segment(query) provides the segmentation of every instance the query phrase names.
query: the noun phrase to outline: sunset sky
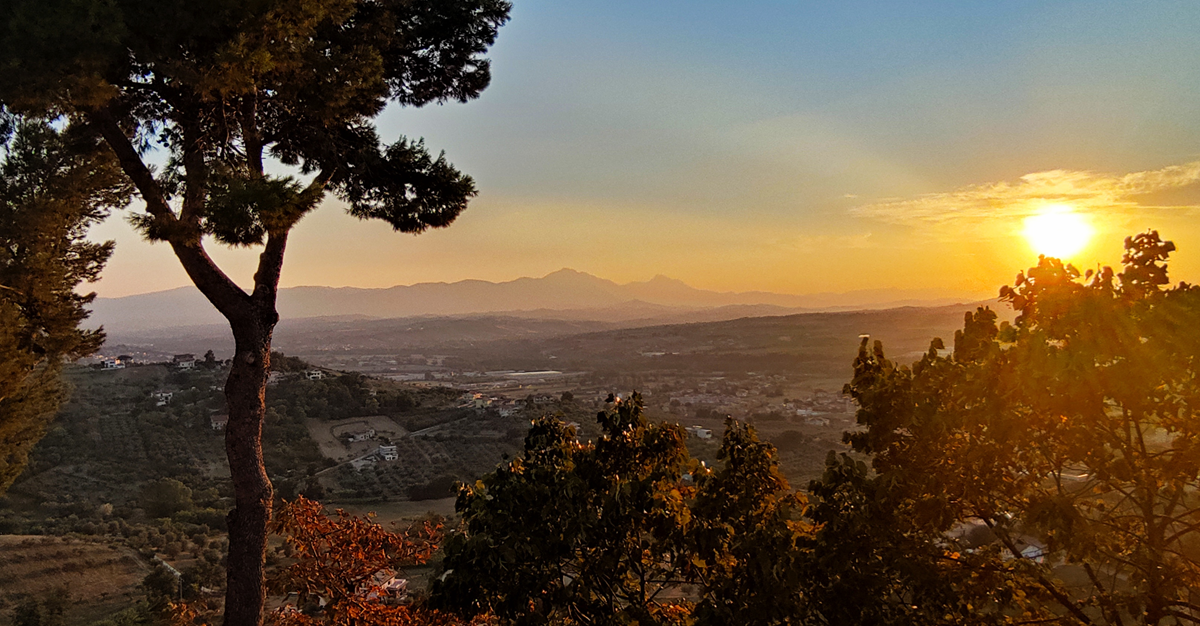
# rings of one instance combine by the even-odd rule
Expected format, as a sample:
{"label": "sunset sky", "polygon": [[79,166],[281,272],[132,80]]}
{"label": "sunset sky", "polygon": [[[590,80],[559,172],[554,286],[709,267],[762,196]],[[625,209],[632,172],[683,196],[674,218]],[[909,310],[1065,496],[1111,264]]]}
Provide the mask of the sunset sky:
{"label": "sunset sky", "polygon": [[[282,284],[374,287],[475,278],[497,281],[544,275],[565,266],[624,283],[664,274],[708,290],[802,293],[897,287],[989,294],[1037,260],[1026,228],[1047,230],[1026,218],[1067,213],[1092,239],[1071,259],[1084,268],[1119,262],[1123,237],[1152,227],[1179,245],[1171,269],[1174,280],[1200,279],[1200,2],[1101,2],[845,2],[654,0],[515,0],[512,16],[493,51],[493,84],[477,102],[388,111],[380,120],[381,135],[419,137],[475,178],[481,194],[451,228],[415,236],[396,234],[381,222],[357,222],[332,201],[302,222],[292,235]],[[166,245],[143,243],[119,215],[95,230],[94,237],[117,240],[117,251],[96,291],[108,298],[189,284]],[[254,253],[224,251],[214,244],[209,251],[242,283],[250,279]],[[1043,240],[1086,236],[1052,219]]]}

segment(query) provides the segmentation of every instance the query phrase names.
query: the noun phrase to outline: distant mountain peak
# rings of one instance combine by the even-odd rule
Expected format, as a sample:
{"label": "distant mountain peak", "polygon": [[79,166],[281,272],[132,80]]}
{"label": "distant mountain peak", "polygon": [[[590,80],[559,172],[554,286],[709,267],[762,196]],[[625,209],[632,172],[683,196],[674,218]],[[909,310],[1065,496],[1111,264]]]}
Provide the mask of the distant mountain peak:
{"label": "distant mountain peak", "polygon": [[[576,269],[563,268],[539,278],[526,277],[504,282],[479,280],[401,285],[385,289],[316,287],[284,288],[279,292],[279,309],[282,317],[292,319],[313,317],[359,315],[381,318],[480,314],[501,311],[595,311],[605,319],[629,319],[630,312],[639,311],[638,315],[655,316],[669,309],[679,312],[728,307],[751,307],[744,311],[747,315],[777,313],[782,309],[876,308],[881,305],[934,304],[937,294],[899,290],[881,290],[835,294],[792,295],[763,292],[719,292],[696,288],[678,279],[659,274],[645,281],[621,284]],[[104,325],[111,331],[224,323],[222,318],[193,286],[173,290],[114,299],[100,298],[93,303],[91,325]],[[719,317],[728,314],[728,310],[712,313]],[[569,314],[577,320],[579,313]]]}
{"label": "distant mountain peak", "polygon": [[691,287],[684,282],[684,281],[661,274],[657,274],[652,278],[644,283],[642,284],[655,285],[666,285]]}
{"label": "distant mountain peak", "polygon": [[593,278],[597,278],[593,275],[570,268],[565,268],[565,267],[545,275],[543,278],[547,278],[563,276],[588,276]]}

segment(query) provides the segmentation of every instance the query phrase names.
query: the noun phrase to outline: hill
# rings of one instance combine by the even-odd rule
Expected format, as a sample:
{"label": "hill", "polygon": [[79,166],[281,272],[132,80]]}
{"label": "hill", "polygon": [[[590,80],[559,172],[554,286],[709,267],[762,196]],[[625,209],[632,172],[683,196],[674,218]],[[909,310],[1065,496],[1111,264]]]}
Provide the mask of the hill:
{"label": "hill", "polygon": [[[588,320],[613,323],[640,320],[642,325],[731,318],[752,315],[794,313],[803,310],[842,310],[854,308],[883,308],[914,304],[935,305],[979,299],[979,294],[948,293],[943,290],[875,290],[830,294],[791,295],[762,292],[720,292],[697,289],[678,280],[659,275],[648,281],[622,284],[566,268],[539,278],[524,278],[498,283],[469,279],[452,283],[423,283],[379,289],[309,286],[280,289],[278,310],[284,319],[338,316],[358,316],[381,318],[499,314],[516,317]],[[113,334],[219,323],[223,321],[193,286],[118,298],[97,298],[90,323],[104,326]],[[687,317],[698,312],[729,307],[725,312],[703,313],[709,317]]]}

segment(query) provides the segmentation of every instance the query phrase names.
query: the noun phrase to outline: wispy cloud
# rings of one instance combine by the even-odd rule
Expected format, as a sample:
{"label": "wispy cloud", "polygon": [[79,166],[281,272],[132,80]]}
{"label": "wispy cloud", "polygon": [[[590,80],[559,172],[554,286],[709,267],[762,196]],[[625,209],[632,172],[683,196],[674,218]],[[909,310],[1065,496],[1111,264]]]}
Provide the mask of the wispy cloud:
{"label": "wispy cloud", "polygon": [[959,220],[978,220],[988,218],[1020,218],[1030,215],[1051,204],[1067,204],[1082,212],[1155,209],[1200,210],[1200,195],[1188,198],[1198,203],[1159,202],[1158,195],[1200,184],[1200,160],[1161,169],[1116,175],[1085,171],[1053,170],[1027,174],[1014,182],[1000,182],[969,186],[951,192],[927,194],[911,198],[888,199],[850,209],[853,214],[895,223],[941,223]]}

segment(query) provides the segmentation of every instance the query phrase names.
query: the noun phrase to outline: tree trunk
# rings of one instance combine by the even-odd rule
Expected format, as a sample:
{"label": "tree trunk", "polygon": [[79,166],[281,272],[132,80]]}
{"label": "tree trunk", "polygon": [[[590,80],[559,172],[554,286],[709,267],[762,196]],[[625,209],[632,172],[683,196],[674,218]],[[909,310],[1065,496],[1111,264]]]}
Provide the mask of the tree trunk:
{"label": "tree trunk", "polygon": [[263,584],[265,552],[273,497],[273,489],[263,463],[261,439],[265,410],[265,391],[269,366],[271,337],[277,315],[272,308],[268,315],[254,315],[250,320],[231,321],[236,348],[225,390],[229,419],[226,429],[225,442],[235,499],[234,507],[227,516],[229,542],[224,625],[229,626],[262,626],[265,595]]}
{"label": "tree trunk", "polygon": [[[229,541],[225,619],[226,626],[261,626],[263,621],[265,550],[274,492],[263,463],[261,441],[272,332],[278,320],[276,296],[290,226],[269,233],[260,257],[253,294],[247,294],[223,272],[203,250],[201,216],[204,208],[207,170],[202,135],[195,124],[184,123],[184,164],[187,182],[182,209],[176,214],[157,180],[120,124],[121,116],[104,107],[88,112],[89,120],[94,123],[145,201],[146,205],[192,282],[230,323],[236,348],[225,390],[229,418],[226,428],[226,448],[235,498],[234,506],[227,518]],[[309,186],[305,193],[320,193],[332,174],[324,171]],[[261,176],[261,153],[250,158]]]}

